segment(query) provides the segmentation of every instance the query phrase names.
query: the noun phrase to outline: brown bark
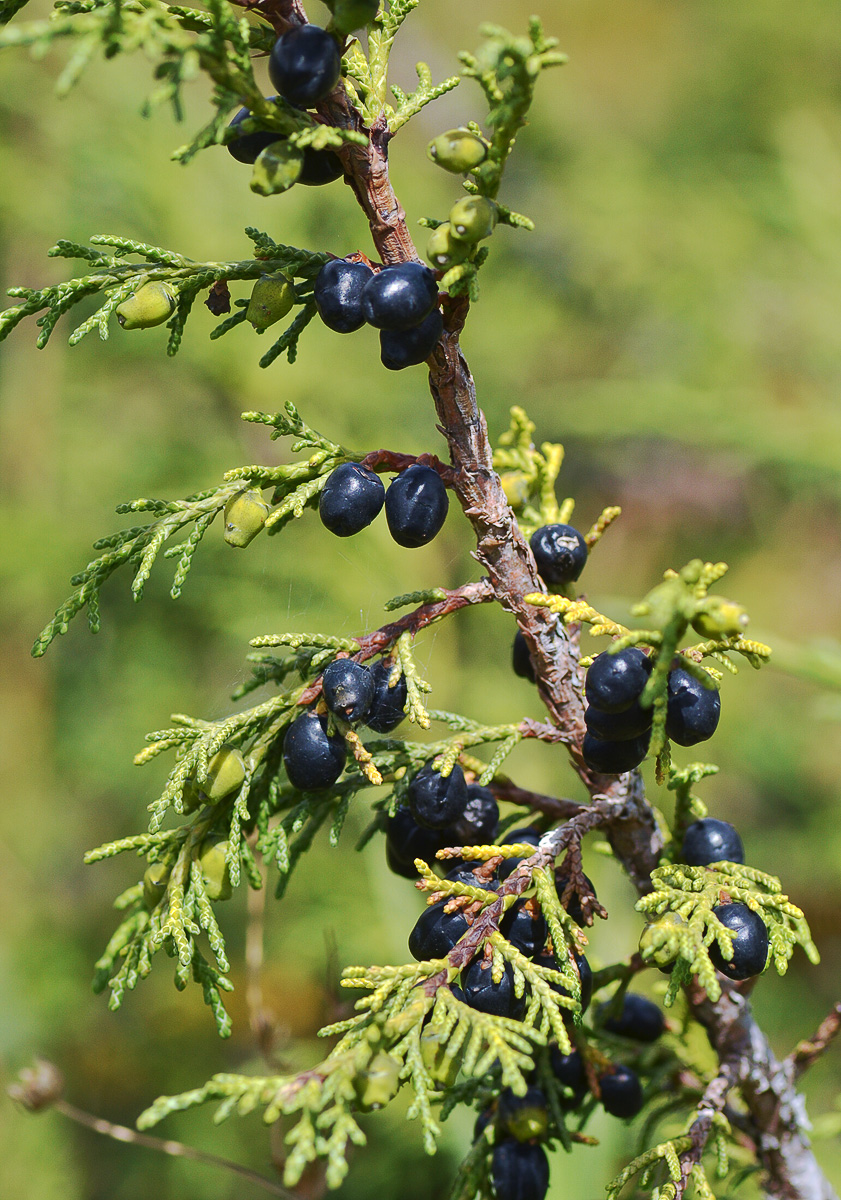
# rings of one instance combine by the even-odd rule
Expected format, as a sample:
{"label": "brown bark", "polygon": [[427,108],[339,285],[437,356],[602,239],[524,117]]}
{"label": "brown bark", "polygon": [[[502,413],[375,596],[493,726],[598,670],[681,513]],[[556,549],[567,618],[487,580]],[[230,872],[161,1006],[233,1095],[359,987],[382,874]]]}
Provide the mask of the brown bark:
{"label": "brown bark", "polygon": [[[487,575],[496,601],[514,617],[526,640],[535,670],[539,694],[569,753],[572,766],[601,808],[611,810],[600,822],[616,856],[640,892],[651,890],[650,877],[663,847],[662,838],[637,770],[619,778],[594,775],[582,761],[581,744],[584,735],[582,681],[577,636],[544,609],[527,605],[525,595],[546,590],[494,469],[486,421],[478,406],[473,378],[458,342],[468,311],[467,299],[444,300],[445,330],[429,361],[429,384],[440,428],[447,441],[456,479],[452,486],[477,538],[474,556]],[[796,1091],[794,1066],[780,1064],[753,1018],[746,998],[727,982],[716,1005],[703,997],[692,998],[694,1013],[706,1029],[719,1058],[740,1088],[756,1132],[757,1157],[765,1172],[767,1194],[787,1200],[833,1200],[834,1193],[815,1160],[804,1131],[806,1120],[802,1099]],[[384,264],[419,259],[388,176],[388,131],[380,120],[371,128],[369,147],[347,146],[341,151],[347,179],[368,219],[374,243]],[[341,87],[323,105],[322,117],[346,128],[365,129]],[[474,925],[464,943],[485,924],[493,926],[499,905],[490,907]],[[513,875],[510,890],[519,890]]]}

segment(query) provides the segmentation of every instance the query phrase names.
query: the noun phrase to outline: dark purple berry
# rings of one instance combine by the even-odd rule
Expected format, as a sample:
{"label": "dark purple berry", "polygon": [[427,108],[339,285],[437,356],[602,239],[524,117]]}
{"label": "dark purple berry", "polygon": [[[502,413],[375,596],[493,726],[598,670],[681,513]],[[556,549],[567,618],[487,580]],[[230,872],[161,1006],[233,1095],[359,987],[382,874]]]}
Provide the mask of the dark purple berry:
{"label": "dark purple berry", "polygon": [[419,324],[405,330],[382,329],[380,333],[381,361],[387,369],[395,371],[424,363],[431,355],[443,332],[443,318],[439,309],[435,308]]}
{"label": "dark purple berry", "polygon": [[641,736],[652,727],[653,708],[643,708],[638,701],[619,713],[608,713],[588,705],[584,715],[587,729],[593,736],[606,741],[619,741],[628,740]]}
{"label": "dark purple berry", "polygon": [[319,501],[319,515],[326,528],[339,537],[352,536],[370,524],[380,512],[385,501],[385,488],[378,475],[357,463],[344,463],[333,471],[322,489]]}
{"label": "dark purple berry", "polygon": [[330,329],[343,334],[357,331],[364,323],[361,300],[362,292],[366,284],[373,276],[371,269],[364,263],[337,259],[326,262],[315,279],[314,292],[315,302],[322,320]]}
{"label": "dark purple berry", "polygon": [[345,173],[339,156],[330,148],[318,149],[308,146],[303,149],[303,158],[298,183],[307,186],[322,186],[337,180]]}
{"label": "dark purple berry", "polygon": [[530,539],[530,545],[540,576],[547,584],[555,586],[571,583],[578,579],[586,563],[588,554],[586,542],[578,530],[567,524],[551,524],[538,528]]}
{"label": "dark purple berry", "polygon": [[514,976],[512,966],[506,962],[504,966],[504,972],[499,983],[493,983],[491,961],[475,957],[464,973],[462,979],[465,1001],[470,1007],[489,1014],[520,1020],[524,1014],[526,1005],[525,996],[517,998],[514,993]]}
{"label": "dark purple berry", "polygon": [[460,911],[448,913],[444,911],[447,902],[443,900],[425,909],[417,921],[409,936],[408,945],[412,956],[419,961],[445,957],[469,928],[467,920]]}
{"label": "dark purple berry", "polygon": [[586,1089],[586,1076],[583,1059],[577,1050],[567,1055],[563,1054],[555,1043],[550,1050],[550,1061],[554,1075],[561,1084],[574,1090]]}
{"label": "dark purple berry", "polygon": [[402,673],[395,686],[389,687],[392,665],[381,660],[369,669],[374,682],[374,698],[366,722],[369,729],[379,733],[390,733],[405,719],[405,707],[407,696],[407,688],[405,679]]}
{"label": "dark purple berry", "polygon": [[327,736],[327,718],[312,712],[305,712],[293,721],[288,729],[284,740],[283,759],[287,775],[293,787],[305,791],[317,791],[329,789],[340,776],[345,764],[346,750],[344,741],[339,735]]}
{"label": "dark purple berry", "polygon": [[453,826],[451,832],[453,845],[474,846],[492,843],[494,832],[499,820],[499,807],[494,795],[488,788],[475,784],[467,785],[468,801],[463,814]]}
{"label": "dark purple berry", "polygon": [[719,722],[721,706],[719,692],[715,687],[709,688],[683,669],[678,668],[670,671],[668,678],[668,699],[666,725],[667,736],[681,746],[689,747],[709,739],[715,731]]}
{"label": "dark purple berry", "polygon": [[558,1046],[554,1044],[550,1050],[550,1060],[553,1073],[560,1084],[571,1091],[571,1095],[558,1098],[563,1111],[573,1111],[579,1107],[589,1092],[583,1060],[578,1050],[568,1055],[562,1054]]}
{"label": "dark purple berry", "polygon": [[622,774],[640,765],[645,758],[650,741],[650,731],[634,739],[618,741],[604,741],[587,732],[582,743],[582,755],[587,766],[597,773],[615,775]]}
{"label": "dark purple berry", "polygon": [[340,78],[341,60],[338,46],[334,38],[323,29],[310,23],[290,28],[276,41],[269,58],[268,69],[270,79],[279,94],[291,104],[303,108],[312,107],[332,92]]}
{"label": "dark purple berry", "polygon": [[[283,140],[282,135],[276,131],[261,131],[244,134],[226,143],[229,153],[238,161],[245,164],[253,164],[264,149],[278,141]],[[241,108],[230,121],[229,128],[233,129],[252,116],[251,111],[247,108]]]}
{"label": "dark purple berry", "polygon": [[526,1142],[545,1137],[549,1122],[548,1106],[545,1094],[538,1086],[529,1086],[524,1096],[517,1096],[510,1088],[506,1088],[499,1097],[496,1117],[497,1127],[503,1132],[521,1142]]}
{"label": "dark purple berry", "polygon": [[536,917],[526,906],[526,901],[520,898],[508,910],[500,923],[500,931],[524,956],[531,957],[541,951],[545,945],[548,934],[548,929],[544,916],[538,911]]}
{"label": "dark purple berry", "polygon": [[413,777],[408,790],[408,804],[417,823],[432,829],[443,829],[450,826],[462,816],[468,801],[467,787],[461,767],[457,763],[445,778],[428,763]]}
{"label": "dark purple berry", "polygon": [[638,648],[631,647],[614,654],[605,651],[597,656],[587,671],[585,682],[585,693],[588,703],[605,713],[617,713],[629,708],[638,699],[646,684],[652,668],[651,660]]}
{"label": "dark purple berry", "polygon": [[394,873],[413,880],[418,879],[418,872],[414,865],[415,859],[420,859],[429,865],[434,864],[436,852],[446,844],[445,837],[442,831],[428,829],[418,825],[408,807],[399,807],[394,816],[388,818],[386,829],[386,854],[388,866]]}
{"label": "dark purple berry", "polygon": [[515,674],[534,683],[536,678],[527,643],[523,634],[518,630],[514,638],[512,649],[512,666]]}
{"label": "dark purple berry", "polygon": [[767,928],[761,917],[746,905],[738,901],[712,908],[713,913],[733,934],[733,955],[731,961],[725,961],[715,940],[709,948],[709,954],[714,966],[729,978],[739,981],[754,977],[764,971],[768,959],[769,941]]}
{"label": "dark purple berry", "polygon": [[538,1144],[522,1143],[512,1139],[503,1139],[495,1145],[491,1160],[491,1174],[495,1198],[499,1200],[544,1200],[549,1186],[549,1169],[547,1157],[543,1147]]}
{"label": "dark purple berry", "polygon": [[[498,891],[498,884],[493,880],[478,879],[474,873],[476,869],[483,865],[479,860],[472,860],[465,862],[461,862],[445,875],[445,879],[455,881],[475,887],[479,887],[492,891]],[[441,838],[448,836],[451,830],[445,830],[441,831]]]}
{"label": "dark purple berry", "polygon": [[[609,1032],[638,1041],[648,1043],[656,1041],[665,1030],[665,1018],[660,1008],[647,998],[638,994],[629,992],[624,995],[621,1013],[617,1016],[610,1016],[604,1022],[604,1028]],[[609,1013],[613,1007],[611,1001],[601,1007],[602,1016]]]}
{"label": "dark purple berry", "polygon": [[326,705],[332,713],[348,723],[356,723],[365,720],[374,699],[374,682],[369,671],[365,666],[350,659],[337,659],[325,668],[322,678],[322,692]]}
{"label": "dark purple berry", "polygon": [[699,867],[722,861],[744,864],[744,847],[740,836],[734,826],[727,822],[712,818],[706,818],[695,821],[686,828],[681,850],[681,860],[688,865]]}
{"label": "dark purple berry", "polygon": [[437,535],[444,523],[449,505],[446,488],[438,472],[427,466],[415,463],[397,476],[387,488],[385,503],[386,518],[391,535],[399,545],[409,548],[416,548],[427,544]]}
{"label": "dark purple berry", "polygon": [[603,1074],[599,1080],[602,1104],[606,1112],[616,1117],[627,1118],[635,1116],[641,1109],[643,1102],[642,1086],[636,1073],[627,1067],[618,1064],[612,1073]]}
{"label": "dark purple berry", "polygon": [[408,262],[385,267],[374,276],[365,287],[362,304],[366,321],[378,329],[393,330],[407,330],[416,327],[429,315],[436,304],[438,296],[438,286],[434,273],[421,263]]}

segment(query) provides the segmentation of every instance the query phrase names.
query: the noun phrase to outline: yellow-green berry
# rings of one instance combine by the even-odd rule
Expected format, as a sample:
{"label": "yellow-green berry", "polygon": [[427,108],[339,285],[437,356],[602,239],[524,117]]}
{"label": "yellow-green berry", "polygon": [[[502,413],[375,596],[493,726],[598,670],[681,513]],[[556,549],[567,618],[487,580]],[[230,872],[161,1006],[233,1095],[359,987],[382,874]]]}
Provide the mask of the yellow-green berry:
{"label": "yellow-green berry", "polygon": [[498,219],[497,207],[493,202],[482,196],[465,196],[454,205],[449,214],[449,221],[452,237],[472,244],[490,236]]}
{"label": "yellow-green berry", "polygon": [[426,256],[431,265],[437,269],[445,270],[454,265],[463,261],[467,256],[470,250],[470,244],[456,239],[452,236],[450,222],[445,222],[432,231],[427,246]]}
{"label": "yellow-green berry", "polygon": [[228,545],[238,548],[245,548],[263,528],[270,509],[257,489],[238,493],[229,499],[224,508],[224,540]]}
{"label": "yellow-green berry", "polygon": [[245,779],[245,762],[239,750],[223,747],[209,761],[207,775],[201,787],[208,800],[215,803],[235,791],[239,791]]}
{"label": "yellow-green berry", "polygon": [[367,1112],[376,1110],[386,1105],[396,1094],[400,1086],[399,1074],[402,1065],[399,1059],[387,1053],[379,1052],[373,1056],[366,1068],[355,1080],[355,1087],[360,1109]]}
{"label": "yellow-green berry", "polygon": [[173,313],[176,303],[176,297],[172,288],[164,281],[151,281],[146,283],[119,305],[115,310],[119,324],[126,330],[150,328],[164,323]]}
{"label": "yellow-green berry", "polygon": [[205,890],[210,900],[228,900],[232,893],[232,887],[226,859],[228,848],[227,840],[207,842],[202,845],[199,858]]}
{"label": "yellow-green berry", "polygon": [[246,313],[246,318],[258,332],[262,332],[288,314],[296,299],[295,289],[286,275],[280,272],[264,274],[254,284]]}
{"label": "yellow-green berry", "polygon": [[445,170],[455,173],[468,173],[478,167],[487,156],[487,147],[480,137],[465,128],[448,130],[429,142],[427,152],[430,159]]}
{"label": "yellow-green berry", "polygon": [[168,882],[171,872],[170,867],[160,863],[154,863],[149,866],[143,876],[143,898],[148,909],[153,910],[166,894]]}

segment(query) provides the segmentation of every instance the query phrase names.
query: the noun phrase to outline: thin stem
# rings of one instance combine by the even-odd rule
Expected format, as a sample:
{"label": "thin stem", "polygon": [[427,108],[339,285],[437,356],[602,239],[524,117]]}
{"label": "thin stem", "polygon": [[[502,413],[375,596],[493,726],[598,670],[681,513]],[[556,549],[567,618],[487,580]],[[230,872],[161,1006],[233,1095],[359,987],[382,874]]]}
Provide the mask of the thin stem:
{"label": "thin stem", "polygon": [[60,1098],[52,1107],[77,1123],[121,1143],[136,1145],[163,1153],[169,1156],[183,1158],[228,1171],[274,1195],[290,1200],[296,1200],[295,1194],[274,1181],[242,1165],[170,1139],[163,1139],[137,1132],[127,1127],[96,1117]]}

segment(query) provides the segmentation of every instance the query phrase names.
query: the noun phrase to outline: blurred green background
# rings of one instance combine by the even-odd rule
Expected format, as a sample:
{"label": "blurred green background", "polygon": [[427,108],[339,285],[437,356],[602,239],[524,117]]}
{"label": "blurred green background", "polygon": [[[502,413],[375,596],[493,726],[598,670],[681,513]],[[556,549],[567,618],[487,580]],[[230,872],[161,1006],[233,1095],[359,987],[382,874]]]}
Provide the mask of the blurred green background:
{"label": "blurred green background", "polygon": [[[755,1003],[779,1054],[810,1033],[841,991],[841,823],[838,819],[841,599],[841,38],[836,0],[566,0],[543,0],[540,10],[571,62],[543,79],[532,123],[522,136],[501,198],[537,221],[534,234],[499,230],[464,342],[493,434],[503,429],[510,404],[525,404],[542,438],[566,443],[562,492],[576,494],[583,528],[610,502],[625,510],[586,570],[587,595],[619,616],[670,567],[696,554],[732,564],[725,592],[748,605],[754,634],[778,646],[777,666],[725,680],[721,729],[706,752],[723,770],[700,788],[713,813],[740,825],[751,862],[777,874],[810,919],[824,962],[812,970],[798,953],[787,978],[765,977]],[[84,849],[140,829],[167,765],[132,768],[132,755],[173,710],[218,717],[242,678],[249,637],[292,628],[353,634],[382,624],[384,600],[413,588],[455,584],[475,574],[468,529],[455,511],[433,545],[412,553],[390,543],[383,520],[347,543],[331,538],[311,513],[281,536],[233,553],[211,529],[179,603],[167,599],[169,565],[161,563],[137,608],[121,575],[105,590],[103,632],[92,639],[82,620],[39,662],[27,650],[97,537],[119,526],[113,507],[136,495],[186,496],[242,462],[277,461],[288,449],[237,418],[244,409],[276,410],[290,397],[313,425],[358,448],[442,451],[421,368],[394,375],[380,367],[373,330],[341,340],[316,322],[302,343],[298,365],[255,366],[266,345],[245,328],[210,343],[214,318],[198,304],[177,359],[165,359],[163,329],[66,346],[66,321],[42,353],[30,320],[0,350],[0,662],[0,1057],[7,1080],[38,1051],[61,1065],[74,1103],[127,1124],[158,1094],[195,1087],[217,1070],[260,1070],[242,999],[243,896],[223,913],[234,956],[233,1039],[219,1043],[199,995],[175,993],[165,960],[116,1016],[88,990],[93,963],[115,924],[110,900],[139,875],[133,858],[83,867]],[[207,111],[204,84],[190,86],[186,129],[161,110],[145,121],[137,113],[152,84],[146,60],[95,63],[66,100],[52,93],[63,56],[0,55],[0,285],[58,282],[73,268],[44,254],[57,238],[117,232],[210,260],[249,256],[243,227],[256,224],[278,240],[342,254],[369,244],[346,188],[300,189],[268,201],[248,191],[249,172],[220,149],[206,152],[187,170],[168,160]],[[333,931],[339,963],[405,960],[405,935],[421,905],[409,884],[386,873],[380,844],[355,857],[351,847],[367,816],[359,807],[337,852],[319,842],[280,907],[268,902],[266,1000],[288,1032],[285,1058],[306,1065],[321,1054],[312,1036],[332,1008],[324,930]],[[6,1195],[47,1200],[213,1200],[259,1192],[218,1172],[109,1142],[49,1114],[31,1119],[0,1100],[0,1151]],[[484,608],[462,615],[420,643],[435,705],[496,722],[539,713],[533,690],[509,671],[510,620]],[[340,1196],[439,1197],[469,1139],[470,1119],[451,1121],[438,1158],[426,1159],[400,1105],[368,1120],[369,1140]],[[406,87],[419,57],[443,78],[485,18],[523,29],[532,3],[422,1],[394,55],[395,80]],[[424,157],[431,135],[484,111],[470,82],[422,114],[392,145],[393,177],[410,218],[445,216],[459,186]],[[592,1124],[601,1147],[553,1161],[552,1197],[590,1200],[628,1156],[635,1131],[603,1117]],[[256,1116],[214,1129],[206,1112],[169,1121],[162,1131],[271,1172],[269,1136]],[[591,937],[595,965],[629,953],[640,930],[630,889],[609,861],[586,860],[613,918]],[[524,746],[508,762],[517,780],[544,791],[578,794],[560,751]],[[805,1080],[813,1116],[831,1110],[839,1071],[836,1051]],[[838,1143],[820,1142],[817,1153],[837,1188],[841,1183]]]}

